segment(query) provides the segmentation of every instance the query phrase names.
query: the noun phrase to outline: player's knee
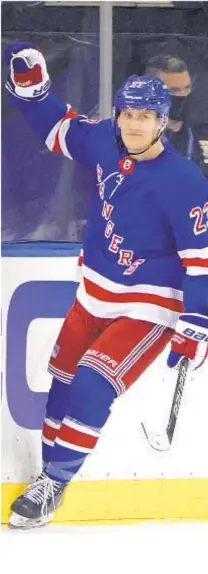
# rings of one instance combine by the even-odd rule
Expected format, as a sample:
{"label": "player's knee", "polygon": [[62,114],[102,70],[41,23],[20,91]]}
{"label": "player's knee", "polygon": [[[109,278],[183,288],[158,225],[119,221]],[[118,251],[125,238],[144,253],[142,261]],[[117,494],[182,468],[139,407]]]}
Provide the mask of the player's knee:
{"label": "player's knee", "polygon": [[103,376],[92,369],[84,366],[80,366],[75,376],[71,386],[70,403],[67,409],[67,415],[76,419],[87,425],[91,425],[95,427],[100,428],[104,425],[110,413],[110,408],[116,396],[116,392],[110,383]]}

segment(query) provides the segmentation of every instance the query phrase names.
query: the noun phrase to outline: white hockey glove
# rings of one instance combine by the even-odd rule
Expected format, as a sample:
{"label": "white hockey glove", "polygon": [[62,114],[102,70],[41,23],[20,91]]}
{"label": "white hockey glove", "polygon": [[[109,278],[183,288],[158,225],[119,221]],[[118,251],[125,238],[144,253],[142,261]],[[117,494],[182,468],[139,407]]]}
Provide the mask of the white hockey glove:
{"label": "white hockey glove", "polygon": [[9,65],[10,71],[5,88],[16,97],[27,101],[44,99],[48,94],[51,83],[47,70],[46,63],[43,55],[39,49],[32,44],[19,42],[18,41],[5,50],[4,57],[4,61]]}
{"label": "white hockey glove", "polygon": [[168,357],[167,363],[170,368],[178,367],[181,360],[185,355],[189,360],[190,370],[198,369],[204,362],[208,356],[208,317],[203,315],[186,313],[181,315],[180,316],[176,326],[175,332],[171,340],[171,351]]}

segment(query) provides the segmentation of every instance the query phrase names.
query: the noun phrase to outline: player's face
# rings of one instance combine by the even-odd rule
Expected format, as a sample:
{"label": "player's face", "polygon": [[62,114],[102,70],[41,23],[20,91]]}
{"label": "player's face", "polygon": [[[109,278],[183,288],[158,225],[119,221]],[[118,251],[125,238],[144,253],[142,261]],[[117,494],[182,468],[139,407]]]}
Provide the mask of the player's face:
{"label": "player's face", "polygon": [[159,77],[166,85],[168,89],[169,94],[173,96],[178,96],[185,97],[189,95],[190,94],[192,85],[191,84],[191,79],[190,75],[188,71],[186,71],[179,73],[167,73],[159,70],[157,73],[157,77]]}
{"label": "player's face", "polygon": [[158,132],[159,127],[159,122],[155,111],[149,110],[143,110],[128,108],[125,109],[121,110],[120,114],[118,118],[118,126],[120,127],[122,140],[127,149],[132,152],[136,151],[141,150],[147,147],[156,136]]}

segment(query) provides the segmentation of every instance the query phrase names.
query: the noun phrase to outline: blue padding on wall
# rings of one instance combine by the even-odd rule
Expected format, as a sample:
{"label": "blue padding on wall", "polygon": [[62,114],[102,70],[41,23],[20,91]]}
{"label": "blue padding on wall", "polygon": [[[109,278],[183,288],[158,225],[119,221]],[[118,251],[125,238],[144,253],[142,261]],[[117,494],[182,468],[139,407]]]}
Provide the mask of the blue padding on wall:
{"label": "blue padding on wall", "polygon": [[58,241],[57,242],[41,241],[35,241],[30,242],[6,242],[2,243],[2,256],[5,257],[63,257],[78,256],[81,250],[82,244],[78,242],[75,243]]}

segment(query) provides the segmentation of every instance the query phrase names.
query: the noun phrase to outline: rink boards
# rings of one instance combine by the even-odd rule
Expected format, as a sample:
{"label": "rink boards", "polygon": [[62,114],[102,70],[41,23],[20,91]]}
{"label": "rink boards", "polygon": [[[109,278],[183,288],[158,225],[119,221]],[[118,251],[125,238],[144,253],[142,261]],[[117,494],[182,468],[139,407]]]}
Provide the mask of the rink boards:
{"label": "rink boards", "polygon": [[[125,395],[114,403],[111,416],[104,428],[103,435],[92,456],[88,458],[78,475],[69,486],[64,504],[55,517],[56,522],[77,522],[132,521],[140,519],[185,518],[208,519],[208,466],[207,447],[208,425],[207,409],[208,399],[208,377],[207,366],[196,376],[189,375],[173,444],[170,452],[160,453],[149,448],[141,429],[141,419],[153,430],[162,431],[166,426],[175,383],[175,373],[169,372],[166,366],[166,350],[162,356]],[[41,427],[46,399],[51,379],[46,370],[48,357],[67,310],[73,300],[78,283],[77,262],[80,246],[76,244],[25,244],[18,246],[8,245],[3,247],[2,271],[3,311],[2,321],[3,333],[2,441],[2,521],[7,522],[10,503],[23,490],[23,484],[27,483],[40,472],[41,458]]]}

